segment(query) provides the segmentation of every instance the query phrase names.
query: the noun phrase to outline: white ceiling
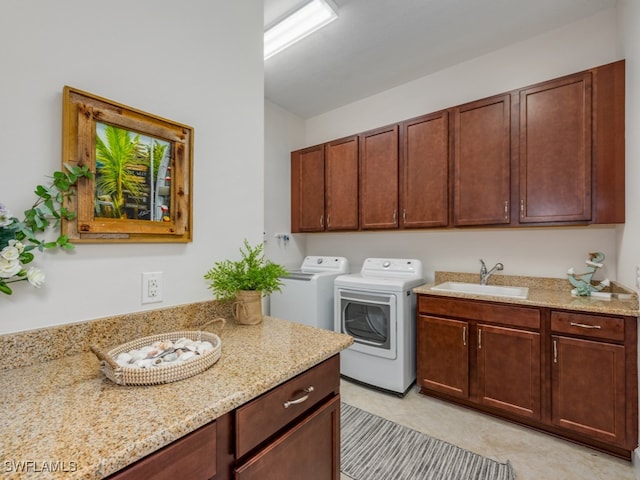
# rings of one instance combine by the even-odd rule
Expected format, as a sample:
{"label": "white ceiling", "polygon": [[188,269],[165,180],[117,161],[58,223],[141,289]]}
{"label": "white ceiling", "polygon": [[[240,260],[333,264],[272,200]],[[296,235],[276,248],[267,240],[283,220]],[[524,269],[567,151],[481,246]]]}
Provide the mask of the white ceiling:
{"label": "white ceiling", "polygon": [[[339,10],[337,20],[275,56],[265,62],[265,95],[268,100],[303,118],[309,118],[513,43],[529,38],[615,6],[616,0],[333,0]],[[305,0],[264,0],[265,26]]]}

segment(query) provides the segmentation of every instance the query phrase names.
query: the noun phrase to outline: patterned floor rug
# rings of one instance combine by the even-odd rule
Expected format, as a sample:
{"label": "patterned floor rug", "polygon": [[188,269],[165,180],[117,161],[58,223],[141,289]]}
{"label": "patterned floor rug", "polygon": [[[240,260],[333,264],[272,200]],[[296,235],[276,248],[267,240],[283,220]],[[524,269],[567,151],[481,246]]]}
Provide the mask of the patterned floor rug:
{"label": "patterned floor rug", "polygon": [[515,480],[515,475],[509,462],[503,464],[476,454],[374,415],[342,402],[341,407],[341,469],[342,473],[356,480]]}

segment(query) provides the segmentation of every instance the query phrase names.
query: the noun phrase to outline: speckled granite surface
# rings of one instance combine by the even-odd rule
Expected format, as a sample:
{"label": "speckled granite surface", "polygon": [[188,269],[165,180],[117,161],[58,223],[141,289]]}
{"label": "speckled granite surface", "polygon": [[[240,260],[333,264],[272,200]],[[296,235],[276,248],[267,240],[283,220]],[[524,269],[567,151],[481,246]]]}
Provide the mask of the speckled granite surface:
{"label": "speckled granite surface", "polygon": [[416,287],[413,292],[425,294],[477,299],[505,303],[574,310],[578,311],[639,317],[638,297],[637,293],[615,282],[612,283],[609,291],[630,296],[629,299],[612,298],[611,300],[604,300],[593,297],[575,297],[571,295],[571,286],[567,279],[500,275],[495,275],[490,278],[489,285],[529,287],[527,299],[487,296],[438,291],[433,290],[430,288],[446,281],[469,283],[479,283],[479,274],[451,272],[435,272],[434,282]]}
{"label": "speckled granite surface", "polygon": [[[98,321],[52,329],[49,343],[81,344],[73,347],[74,355],[60,356],[61,347],[45,347],[44,359],[57,358],[50,361],[0,371],[0,399],[2,407],[0,414],[0,477],[14,479],[100,479],[118,470],[243,404],[348,347],[353,341],[349,336],[269,317],[259,326],[238,326],[228,317],[227,325],[221,333],[222,353],[220,360],[205,372],[181,381],[164,385],[136,387],[117,386],[100,373],[98,359],[86,350],[91,342],[98,340],[104,347],[113,347],[128,340],[160,331],[178,330],[222,313],[218,307],[206,303],[184,307],[185,315],[173,308],[170,315],[163,311],[126,316],[132,321],[117,317]],[[16,361],[43,348],[42,338],[47,337],[48,330],[5,336],[4,348],[19,338],[29,347],[8,349]],[[140,316],[150,318],[151,326],[137,325],[122,329],[127,323],[138,324]],[[78,330],[87,332],[82,338],[68,338]]]}

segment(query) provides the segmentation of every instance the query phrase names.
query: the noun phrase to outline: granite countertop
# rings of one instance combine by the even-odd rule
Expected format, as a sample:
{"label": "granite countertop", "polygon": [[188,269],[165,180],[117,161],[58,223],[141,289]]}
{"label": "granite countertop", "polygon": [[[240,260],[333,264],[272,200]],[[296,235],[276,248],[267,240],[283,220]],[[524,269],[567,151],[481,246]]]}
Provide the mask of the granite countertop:
{"label": "granite countertop", "polygon": [[[99,369],[99,362],[95,355],[85,351],[46,362],[0,371],[0,396],[2,407],[0,415],[0,477],[14,479],[34,478],[43,479],[99,479],[119,470],[256,397],[348,347],[354,340],[349,336],[265,316],[264,322],[257,326],[236,325],[231,320],[220,334],[222,341],[222,355],[218,362],[202,373],[184,380],[163,385],[147,386],[119,386],[106,379]],[[7,339],[5,344],[18,338],[29,338],[25,335]]]}
{"label": "granite countertop", "polygon": [[475,299],[503,303],[544,307],[595,313],[638,317],[640,313],[638,306],[638,294],[631,290],[615,282],[611,282],[610,292],[624,295],[624,299],[614,298],[607,300],[594,297],[575,297],[571,295],[571,286],[567,279],[500,275],[493,275],[489,281],[489,285],[502,285],[528,287],[529,291],[526,299],[457,293],[433,290],[430,288],[446,281],[470,283],[479,283],[479,274],[451,272],[436,272],[434,282],[425,284],[414,288],[414,293],[451,297]]}

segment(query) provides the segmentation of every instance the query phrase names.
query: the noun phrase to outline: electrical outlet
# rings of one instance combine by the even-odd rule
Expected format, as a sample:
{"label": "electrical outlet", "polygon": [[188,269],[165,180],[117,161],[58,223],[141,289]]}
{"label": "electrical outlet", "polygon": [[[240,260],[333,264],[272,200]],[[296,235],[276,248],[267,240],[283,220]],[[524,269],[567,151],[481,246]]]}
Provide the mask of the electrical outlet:
{"label": "electrical outlet", "polygon": [[162,278],[162,272],[142,272],[142,304],[162,302],[163,285]]}

